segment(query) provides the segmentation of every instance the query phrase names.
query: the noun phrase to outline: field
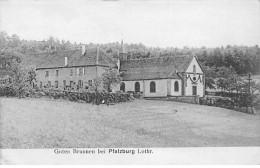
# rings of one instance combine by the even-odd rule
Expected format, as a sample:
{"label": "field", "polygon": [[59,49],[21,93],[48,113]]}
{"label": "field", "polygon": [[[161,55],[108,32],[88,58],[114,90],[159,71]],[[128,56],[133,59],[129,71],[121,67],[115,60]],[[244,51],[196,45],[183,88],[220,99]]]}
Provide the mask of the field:
{"label": "field", "polygon": [[133,102],[123,103],[109,106],[103,105],[98,106],[90,104],[70,102],[60,100],[32,99],[0,98],[0,148],[53,148],[62,147],[71,148],[80,147],[84,148],[105,147],[205,147],[210,146],[214,147],[239,146],[260,146],[260,115],[252,115],[215,107],[196,105],[174,102],[159,101],[137,100]]}

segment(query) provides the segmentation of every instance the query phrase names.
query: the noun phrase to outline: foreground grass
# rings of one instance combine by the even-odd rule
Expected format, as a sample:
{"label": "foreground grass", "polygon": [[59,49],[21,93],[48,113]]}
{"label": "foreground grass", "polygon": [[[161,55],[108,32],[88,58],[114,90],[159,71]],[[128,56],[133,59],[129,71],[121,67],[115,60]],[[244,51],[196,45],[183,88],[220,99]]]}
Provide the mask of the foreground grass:
{"label": "foreground grass", "polygon": [[102,105],[98,106],[89,104],[64,101],[55,101],[39,99],[30,99],[0,98],[0,148],[52,148],[63,147],[71,148],[80,147],[84,148],[103,147],[181,147],[212,146],[260,146],[260,116],[241,113],[230,110],[220,108],[173,102],[136,100],[135,102],[122,103],[110,106]]}

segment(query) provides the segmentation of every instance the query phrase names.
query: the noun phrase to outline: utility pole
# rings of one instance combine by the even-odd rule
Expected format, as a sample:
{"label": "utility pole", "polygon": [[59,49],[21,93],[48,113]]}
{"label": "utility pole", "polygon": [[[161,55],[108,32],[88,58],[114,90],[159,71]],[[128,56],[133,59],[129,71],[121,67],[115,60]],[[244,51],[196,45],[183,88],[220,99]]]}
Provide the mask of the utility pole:
{"label": "utility pole", "polygon": [[[249,84],[248,89],[249,95],[251,98],[251,82],[252,78],[251,80],[251,74],[249,72],[248,77],[247,81],[248,80],[249,81],[248,84]],[[249,112],[253,114],[255,112],[251,111],[253,112]],[[253,110],[252,106],[251,109]],[[251,104],[251,103],[250,102],[250,104]],[[248,107],[247,106],[247,108],[248,108]],[[248,109],[247,110],[248,112]]]}
{"label": "utility pole", "polygon": [[248,87],[249,91],[249,94],[251,94],[251,82],[252,78],[251,80],[251,74],[249,72],[248,77],[248,79],[247,79],[249,82],[249,87],[248,85],[249,89]]}

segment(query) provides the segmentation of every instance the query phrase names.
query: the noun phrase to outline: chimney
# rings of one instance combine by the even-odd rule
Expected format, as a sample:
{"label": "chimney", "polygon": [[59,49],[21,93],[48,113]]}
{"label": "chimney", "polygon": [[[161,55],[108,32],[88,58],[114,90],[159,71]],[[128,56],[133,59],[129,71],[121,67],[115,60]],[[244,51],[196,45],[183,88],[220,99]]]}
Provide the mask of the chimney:
{"label": "chimney", "polygon": [[99,58],[99,46],[97,49],[96,62],[96,64],[98,64]]}
{"label": "chimney", "polygon": [[85,54],[86,50],[85,45],[82,45],[82,56]]}
{"label": "chimney", "polygon": [[66,56],[65,58],[65,66],[67,66],[68,65],[67,58]]}

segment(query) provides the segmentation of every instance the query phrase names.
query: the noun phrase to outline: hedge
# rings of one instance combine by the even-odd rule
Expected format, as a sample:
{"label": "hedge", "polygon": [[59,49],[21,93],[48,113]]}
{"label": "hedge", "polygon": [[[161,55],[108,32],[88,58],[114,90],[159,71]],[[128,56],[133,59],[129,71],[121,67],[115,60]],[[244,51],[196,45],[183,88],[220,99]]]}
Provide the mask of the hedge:
{"label": "hedge", "polygon": [[254,94],[242,93],[244,94],[237,94],[236,97],[212,97],[200,98],[200,104],[203,105],[213,106],[225,108],[248,113],[253,113],[251,112],[252,111],[248,112],[248,108],[255,108],[259,109],[260,99],[260,95]]}
{"label": "hedge", "polygon": [[[106,104],[122,102],[126,102],[134,99],[131,95],[130,93],[125,93],[121,91],[119,91],[115,93],[99,92],[81,91],[66,91],[57,89],[49,88],[41,89],[33,88],[29,88],[24,90],[21,97],[33,97],[31,98],[47,97],[53,99],[62,99],[77,102],[95,103],[97,104],[106,103]],[[15,89],[9,86],[0,85],[0,96],[15,97],[15,96],[19,97],[15,94]]]}

